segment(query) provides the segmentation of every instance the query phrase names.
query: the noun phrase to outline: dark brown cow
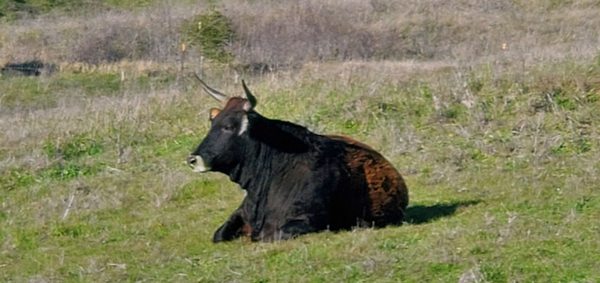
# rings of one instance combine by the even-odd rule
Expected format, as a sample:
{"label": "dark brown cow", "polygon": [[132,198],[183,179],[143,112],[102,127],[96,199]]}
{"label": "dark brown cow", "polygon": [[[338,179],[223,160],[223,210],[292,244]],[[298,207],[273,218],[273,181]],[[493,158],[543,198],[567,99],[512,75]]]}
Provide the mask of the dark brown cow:
{"label": "dark brown cow", "polygon": [[217,171],[227,175],[248,192],[242,204],[214,234],[213,241],[217,242],[231,240],[243,235],[249,236],[252,240],[270,241],[291,238],[302,234],[330,229],[334,231],[348,229],[358,226],[381,227],[391,224],[401,225],[408,202],[408,190],[402,177],[384,157],[370,147],[350,138],[341,136],[327,136],[316,134],[299,125],[284,121],[268,119],[255,111],[256,100],[243,81],[245,97],[228,97],[209,87],[198,77],[204,90],[224,104],[224,109],[210,109],[211,129],[203,141],[188,159],[188,163],[196,172]]}

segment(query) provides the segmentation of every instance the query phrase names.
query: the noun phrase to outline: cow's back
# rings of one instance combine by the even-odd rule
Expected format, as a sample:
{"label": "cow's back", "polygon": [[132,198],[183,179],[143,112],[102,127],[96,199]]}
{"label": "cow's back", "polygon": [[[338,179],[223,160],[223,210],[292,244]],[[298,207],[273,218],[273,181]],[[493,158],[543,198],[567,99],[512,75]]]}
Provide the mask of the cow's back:
{"label": "cow's back", "polygon": [[376,151],[367,145],[347,137],[341,136],[327,136],[336,141],[345,143],[345,160],[352,178],[352,186],[351,190],[366,190],[363,195],[369,198],[364,202],[366,205],[366,213],[362,213],[365,224],[380,227],[390,224],[401,224],[409,199],[407,187],[402,177],[389,161]]}

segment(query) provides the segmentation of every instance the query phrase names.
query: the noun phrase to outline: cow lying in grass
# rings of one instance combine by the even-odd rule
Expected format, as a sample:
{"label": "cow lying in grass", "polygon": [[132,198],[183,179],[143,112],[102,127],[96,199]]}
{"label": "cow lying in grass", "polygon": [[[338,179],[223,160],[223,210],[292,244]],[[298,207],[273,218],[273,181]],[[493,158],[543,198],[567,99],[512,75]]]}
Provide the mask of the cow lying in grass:
{"label": "cow lying in grass", "polygon": [[223,110],[214,108],[210,110],[211,127],[206,137],[186,161],[195,172],[217,171],[227,175],[248,193],[241,205],[215,233],[213,238],[214,242],[233,240],[241,236],[248,236],[254,241],[269,241],[293,238],[298,235],[330,229],[334,231],[360,226],[382,227],[391,224],[401,225],[408,202],[408,190],[402,177],[384,157],[370,147],[347,137],[321,135],[314,133],[303,127],[289,122],[269,119],[255,111],[256,99],[242,81],[245,97],[229,97],[210,87],[197,77],[205,91],[224,104]]}

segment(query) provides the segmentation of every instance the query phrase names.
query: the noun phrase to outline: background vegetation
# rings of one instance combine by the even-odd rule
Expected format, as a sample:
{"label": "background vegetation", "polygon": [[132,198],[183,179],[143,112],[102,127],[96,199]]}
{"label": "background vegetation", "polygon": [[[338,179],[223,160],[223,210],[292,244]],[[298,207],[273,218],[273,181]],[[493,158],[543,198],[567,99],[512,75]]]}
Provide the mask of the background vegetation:
{"label": "background vegetation", "polygon": [[[12,1],[0,1],[0,64],[39,60],[57,67],[36,77],[2,72],[0,82],[0,280],[20,282],[88,281],[275,282],[424,282],[600,282],[600,163],[600,114],[600,2],[596,0],[550,1],[310,1],[290,2],[225,0],[221,1]],[[266,116],[297,122],[318,132],[347,134],[378,148],[405,176],[412,196],[405,225],[398,227],[307,235],[284,243],[250,243],[247,239],[216,245],[210,242],[212,233],[240,202],[244,194],[222,174],[192,174],[183,161],[208,130],[207,111],[218,104],[201,93],[187,74],[200,71],[212,85],[230,94],[240,94],[239,77],[245,77],[259,98],[258,110]]]}

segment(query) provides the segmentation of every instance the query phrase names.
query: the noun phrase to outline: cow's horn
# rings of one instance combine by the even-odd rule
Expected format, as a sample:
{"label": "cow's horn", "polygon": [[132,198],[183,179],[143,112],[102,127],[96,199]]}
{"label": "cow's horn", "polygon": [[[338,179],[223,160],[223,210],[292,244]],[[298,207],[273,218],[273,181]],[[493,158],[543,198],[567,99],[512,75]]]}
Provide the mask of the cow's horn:
{"label": "cow's horn", "polygon": [[194,75],[200,83],[203,89],[212,97],[221,102],[225,102],[228,98],[226,95],[210,87],[199,77],[197,73],[194,73]]}
{"label": "cow's horn", "polygon": [[246,98],[250,103],[253,109],[256,106],[257,102],[256,98],[254,96],[248,88],[244,80],[242,80],[242,83],[244,90]]}

